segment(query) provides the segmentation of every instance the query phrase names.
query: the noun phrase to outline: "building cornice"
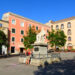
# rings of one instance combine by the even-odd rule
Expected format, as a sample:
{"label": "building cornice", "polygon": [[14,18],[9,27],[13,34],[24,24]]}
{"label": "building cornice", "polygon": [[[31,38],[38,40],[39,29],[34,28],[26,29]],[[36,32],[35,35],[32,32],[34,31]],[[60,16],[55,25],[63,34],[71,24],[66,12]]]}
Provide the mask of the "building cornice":
{"label": "building cornice", "polygon": [[10,22],[4,20],[0,20],[0,21],[8,23]]}
{"label": "building cornice", "polygon": [[56,24],[57,23],[69,21],[75,19],[75,16],[74,16],[64,19],[56,21],[55,21],[51,24]]}
{"label": "building cornice", "polygon": [[23,20],[29,21],[35,23],[48,27],[51,27],[49,26],[48,26],[39,22],[32,20],[22,16],[9,12],[8,11],[9,15],[10,15],[20,18],[25,19]]}

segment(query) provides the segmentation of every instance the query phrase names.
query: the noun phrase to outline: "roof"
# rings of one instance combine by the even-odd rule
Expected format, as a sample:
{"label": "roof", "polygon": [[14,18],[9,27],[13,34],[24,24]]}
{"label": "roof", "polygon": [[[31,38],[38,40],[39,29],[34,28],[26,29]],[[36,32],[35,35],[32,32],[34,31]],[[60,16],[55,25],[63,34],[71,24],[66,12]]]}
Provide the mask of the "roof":
{"label": "roof", "polygon": [[44,26],[51,27],[49,26],[48,26],[39,22],[32,20],[22,16],[9,12],[8,11],[9,14],[15,16],[19,18],[21,18],[25,20],[33,22]]}
{"label": "roof", "polygon": [[74,16],[64,19],[53,22],[53,24],[56,23],[63,22],[75,19],[75,16]]}

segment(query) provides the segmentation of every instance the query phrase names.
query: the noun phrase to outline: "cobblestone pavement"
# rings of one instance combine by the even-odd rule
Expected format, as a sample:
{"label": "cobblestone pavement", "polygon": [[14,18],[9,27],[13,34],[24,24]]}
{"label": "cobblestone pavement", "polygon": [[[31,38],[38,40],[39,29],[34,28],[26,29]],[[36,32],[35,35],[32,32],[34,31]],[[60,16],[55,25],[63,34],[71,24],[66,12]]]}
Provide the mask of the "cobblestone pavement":
{"label": "cobblestone pavement", "polygon": [[20,64],[18,61],[18,57],[12,57],[10,58],[4,58],[0,59],[0,75],[34,75],[34,71],[37,70],[37,67],[32,66],[30,65]]}

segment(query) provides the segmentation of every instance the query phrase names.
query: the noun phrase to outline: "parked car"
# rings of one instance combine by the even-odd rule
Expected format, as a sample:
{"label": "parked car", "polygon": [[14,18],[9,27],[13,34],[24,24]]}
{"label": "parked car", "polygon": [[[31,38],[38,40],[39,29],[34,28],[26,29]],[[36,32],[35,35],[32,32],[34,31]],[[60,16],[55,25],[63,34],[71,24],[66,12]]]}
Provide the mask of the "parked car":
{"label": "parked car", "polygon": [[56,48],[57,53],[59,50],[59,48]]}
{"label": "parked car", "polygon": [[49,53],[54,52],[54,50],[52,49],[50,49],[46,52]]}

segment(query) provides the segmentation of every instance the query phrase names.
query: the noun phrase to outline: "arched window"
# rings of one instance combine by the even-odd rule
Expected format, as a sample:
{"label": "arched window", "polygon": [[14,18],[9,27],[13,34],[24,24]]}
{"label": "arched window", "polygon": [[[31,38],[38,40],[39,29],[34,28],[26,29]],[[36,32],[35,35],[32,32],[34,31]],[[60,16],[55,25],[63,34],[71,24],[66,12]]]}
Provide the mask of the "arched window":
{"label": "arched window", "polygon": [[48,28],[47,30],[47,34],[49,32]]}
{"label": "arched window", "polygon": [[53,29],[53,25],[51,25],[51,29]]}
{"label": "arched window", "polygon": [[68,29],[68,35],[71,35],[71,29]]}
{"label": "arched window", "polygon": [[22,22],[20,23],[21,27],[24,27],[24,22]]}
{"label": "arched window", "polygon": [[38,30],[38,26],[36,26],[36,30]]}
{"label": "arched window", "polygon": [[61,24],[61,29],[64,29],[64,24]]}
{"label": "arched window", "polygon": [[29,28],[31,28],[31,24],[29,24]]}
{"label": "arched window", "polygon": [[56,24],[56,30],[60,29],[59,28],[58,24],[57,26]]}
{"label": "arched window", "polygon": [[12,19],[12,24],[15,24],[16,23],[15,19]]}
{"label": "arched window", "polygon": [[71,37],[68,37],[68,41],[71,41]]}
{"label": "arched window", "polygon": [[68,28],[71,28],[71,22],[68,22],[67,25]]}

